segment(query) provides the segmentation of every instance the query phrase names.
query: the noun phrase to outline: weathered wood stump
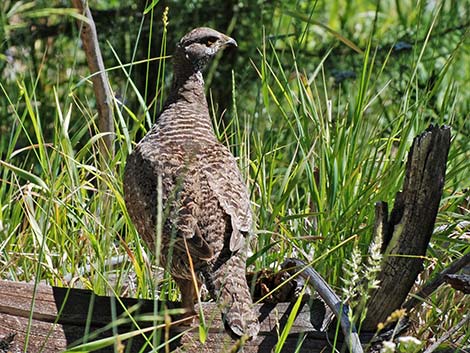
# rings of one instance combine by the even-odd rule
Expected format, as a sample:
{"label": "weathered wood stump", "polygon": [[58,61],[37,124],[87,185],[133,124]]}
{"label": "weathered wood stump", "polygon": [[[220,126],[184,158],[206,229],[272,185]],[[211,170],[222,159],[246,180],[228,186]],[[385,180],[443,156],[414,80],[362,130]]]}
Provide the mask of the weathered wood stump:
{"label": "weathered wood stump", "polygon": [[404,183],[402,191],[397,193],[393,210],[389,217],[387,203],[378,203],[376,213],[376,232],[382,234],[384,259],[379,277],[380,285],[373,293],[367,307],[367,316],[362,328],[366,330],[374,331],[380,322],[384,322],[391,313],[401,307],[410,291],[418,275],[423,269],[423,261],[432,234],[444,183],[447,159],[451,136],[449,127],[430,126],[425,132],[414,139],[408,158]]}

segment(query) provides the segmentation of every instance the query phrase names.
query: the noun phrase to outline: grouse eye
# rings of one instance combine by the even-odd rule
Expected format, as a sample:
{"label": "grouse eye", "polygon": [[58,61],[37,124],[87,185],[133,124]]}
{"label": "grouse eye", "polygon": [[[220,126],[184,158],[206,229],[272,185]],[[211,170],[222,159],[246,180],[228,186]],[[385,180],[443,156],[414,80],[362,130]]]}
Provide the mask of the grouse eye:
{"label": "grouse eye", "polygon": [[211,37],[207,37],[202,40],[203,41],[201,42],[207,46],[211,46],[217,41],[217,37],[209,36]]}

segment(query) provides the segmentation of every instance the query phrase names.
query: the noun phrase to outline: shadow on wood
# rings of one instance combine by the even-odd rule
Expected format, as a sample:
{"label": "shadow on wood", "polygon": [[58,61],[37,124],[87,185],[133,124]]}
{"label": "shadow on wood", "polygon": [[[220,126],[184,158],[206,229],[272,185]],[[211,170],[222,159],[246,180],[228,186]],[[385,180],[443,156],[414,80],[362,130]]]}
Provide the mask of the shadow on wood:
{"label": "shadow on wood", "polygon": [[[111,322],[118,326],[114,326],[115,333],[124,334],[136,333],[134,338],[116,343],[126,346],[126,352],[139,352],[144,346],[150,351],[153,334],[160,335],[160,343],[169,338],[174,340],[167,349],[179,352],[232,352],[240,342],[226,334],[217,305],[212,303],[203,303],[203,310],[209,329],[206,342],[202,345],[199,340],[197,322],[190,326],[163,327],[159,330],[153,330],[155,312],[162,312],[163,304],[168,312],[174,312],[179,303],[166,302],[165,304],[156,301],[98,296],[87,290],[52,287],[40,284],[35,288],[34,284],[0,281],[0,339],[7,339],[9,335],[15,335],[9,348],[9,352],[24,351],[27,340],[27,352],[60,352],[83,342],[83,338],[88,337],[89,342],[114,336]],[[293,304],[289,303],[261,304],[257,305],[261,327],[260,335],[254,340],[243,343],[243,352],[271,352],[278,342],[279,335],[286,323]],[[309,306],[304,303],[298,314],[282,351],[286,353],[294,351],[299,341],[303,341],[302,348],[297,352],[329,352],[329,346],[325,332],[316,331],[311,323]],[[114,352],[113,346],[99,349],[98,352]],[[161,318],[157,318],[157,324],[162,324]],[[131,317],[135,319],[133,323]]]}

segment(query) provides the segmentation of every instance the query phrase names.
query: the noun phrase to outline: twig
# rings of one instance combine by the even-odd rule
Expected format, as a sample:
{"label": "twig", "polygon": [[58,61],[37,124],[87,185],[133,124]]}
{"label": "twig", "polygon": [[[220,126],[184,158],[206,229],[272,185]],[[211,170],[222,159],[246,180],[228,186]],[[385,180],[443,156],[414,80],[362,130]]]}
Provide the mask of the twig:
{"label": "twig", "polygon": [[[90,274],[93,269],[93,267],[91,264],[87,264],[87,265],[79,267],[77,271],[75,273],[69,272],[68,272],[63,275],[63,281],[67,283],[70,283],[74,277],[78,277],[83,276]],[[105,260],[104,263],[104,267],[113,267],[113,268],[126,262],[128,258],[129,257],[122,255],[118,255],[120,256],[114,256]]]}
{"label": "twig", "polygon": [[465,315],[461,321],[459,323],[444,334],[435,342],[423,352],[426,353],[431,353],[435,351],[441,344],[449,339],[452,335],[458,331],[469,321],[470,321],[470,315]]}
{"label": "twig", "polygon": [[466,254],[454,262],[441,272],[430,282],[421,289],[415,296],[411,298],[405,303],[403,307],[409,311],[421,302],[421,299],[427,298],[431,294],[442,284],[445,282],[445,276],[451,274],[455,273],[465,266],[470,263],[470,254]]}
{"label": "twig", "polygon": [[73,6],[88,19],[88,23],[83,22],[79,22],[79,26],[81,31],[81,37],[87,60],[88,66],[92,74],[97,73],[99,74],[91,76],[97,104],[99,121],[98,122],[98,128],[100,133],[107,133],[100,141],[99,148],[101,156],[104,160],[108,160],[114,156],[113,136],[114,134],[113,109],[113,99],[99,46],[98,38],[94,21],[86,0],[72,0]]}
{"label": "twig", "polygon": [[344,311],[344,306],[340,299],[322,277],[315,270],[302,260],[296,259],[288,259],[283,263],[282,268],[289,271],[289,272],[296,271],[293,275],[299,275],[305,279],[318,293],[320,296],[331,309],[339,321],[347,344],[352,353],[362,353],[363,351],[359,337],[353,325],[349,320],[348,316]]}

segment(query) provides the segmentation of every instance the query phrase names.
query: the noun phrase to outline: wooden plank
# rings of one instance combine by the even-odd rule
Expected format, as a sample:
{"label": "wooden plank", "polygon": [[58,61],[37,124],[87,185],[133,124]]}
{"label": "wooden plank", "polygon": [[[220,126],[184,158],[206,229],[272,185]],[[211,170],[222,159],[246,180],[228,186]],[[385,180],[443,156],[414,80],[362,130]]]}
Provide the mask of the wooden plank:
{"label": "wooden plank", "polygon": [[[33,319],[31,323],[31,329],[27,351],[31,353],[41,352],[50,353],[62,352],[73,342],[78,342],[84,333],[84,327],[49,323]],[[232,352],[238,341],[232,339],[223,332],[210,331],[204,344],[200,343],[196,329],[192,333],[185,334],[173,344],[168,345],[170,350],[174,352],[201,352],[205,353],[222,352]],[[26,332],[28,325],[28,319],[0,313],[0,339],[6,337],[14,331],[16,334],[7,352],[24,352]],[[327,346],[325,339],[311,333],[305,332],[306,338],[301,335],[294,335],[290,334],[285,343],[282,352],[289,353],[294,351],[300,338],[305,341],[299,352],[304,353],[329,352],[323,348]],[[256,340],[246,342],[243,346],[243,353],[271,352],[278,342],[277,334],[262,333]],[[122,343],[130,353],[139,352],[145,344],[143,336],[138,336]],[[114,352],[114,348],[112,346],[98,350],[103,353]],[[109,336],[103,333],[96,338],[103,338]],[[91,327],[91,332],[98,328]]]}
{"label": "wooden plank", "polygon": [[[118,316],[126,318],[125,310],[133,309],[132,317],[138,319],[137,309],[140,314],[154,313],[154,304],[163,309],[163,303],[151,300],[141,300],[129,298],[116,298],[95,295],[90,291],[78,289],[57,288],[39,284],[34,295],[34,284],[0,281],[0,340],[11,334],[16,334],[10,346],[10,352],[24,351],[26,337],[30,337],[27,352],[60,352],[74,344],[85,336],[88,324],[88,332],[92,332],[114,321],[112,311]],[[221,318],[220,311],[215,303],[202,303],[203,310],[209,330],[206,342],[202,345],[199,339],[197,321],[191,326],[172,326],[168,331],[168,337],[176,340],[170,347],[176,352],[229,352],[240,343],[226,333]],[[293,304],[289,303],[275,304],[260,304],[256,306],[261,324],[260,334],[255,340],[246,342],[243,346],[243,352],[271,352],[277,343],[280,334],[286,323]],[[296,319],[284,346],[283,352],[292,352],[301,338],[304,342],[299,352],[321,352],[328,346],[325,333],[314,330],[310,320],[310,307],[304,303],[301,311]],[[128,352],[138,352],[145,344],[145,336],[141,333],[131,340],[122,343],[130,347]],[[137,329],[128,322],[116,328],[119,333],[128,333]],[[112,337],[112,332],[109,330],[101,333],[97,338]],[[138,324],[140,328],[152,325],[152,322],[139,320]],[[179,303],[166,302],[166,307],[172,309],[177,308]],[[102,349],[99,352],[113,352],[113,347]],[[151,340],[151,334],[158,331],[152,330],[145,335]],[[159,333],[164,339],[166,330],[162,329]],[[28,319],[32,312],[32,321]]]}
{"label": "wooden plank", "polygon": [[[0,338],[4,339],[10,335],[14,334],[10,347],[4,352],[24,352],[25,343],[28,330],[30,330],[28,347],[27,352],[61,352],[67,345],[67,335],[61,325],[56,325],[38,320],[32,320],[29,326],[29,318],[0,313]],[[75,340],[81,338],[76,335]]]}
{"label": "wooden plank", "polygon": [[[130,298],[116,298],[96,295],[88,290],[53,287],[42,284],[39,284],[36,291],[33,314],[33,318],[39,320],[47,322],[57,322],[63,324],[85,325],[91,321],[95,325],[105,325],[113,320],[112,312],[115,311],[116,316],[123,315],[128,308],[132,308],[132,315],[148,313],[153,314],[156,306],[162,308],[175,309],[179,307],[179,302],[163,302]],[[33,300],[34,285],[20,282],[0,281],[0,312],[22,317],[29,317]],[[289,311],[292,304],[288,303],[270,304],[266,303],[255,306],[262,321],[262,330],[269,332],[275,328],[279,321],[279,315]],[[209,318],[213,327],[223,328],[220,311],[215,303],[203,303],[203,310],[205,317]],[[302,312],[295,321],[291,332],[300,332],[313,327],[310,322],[308,306],[304,306]]]}

